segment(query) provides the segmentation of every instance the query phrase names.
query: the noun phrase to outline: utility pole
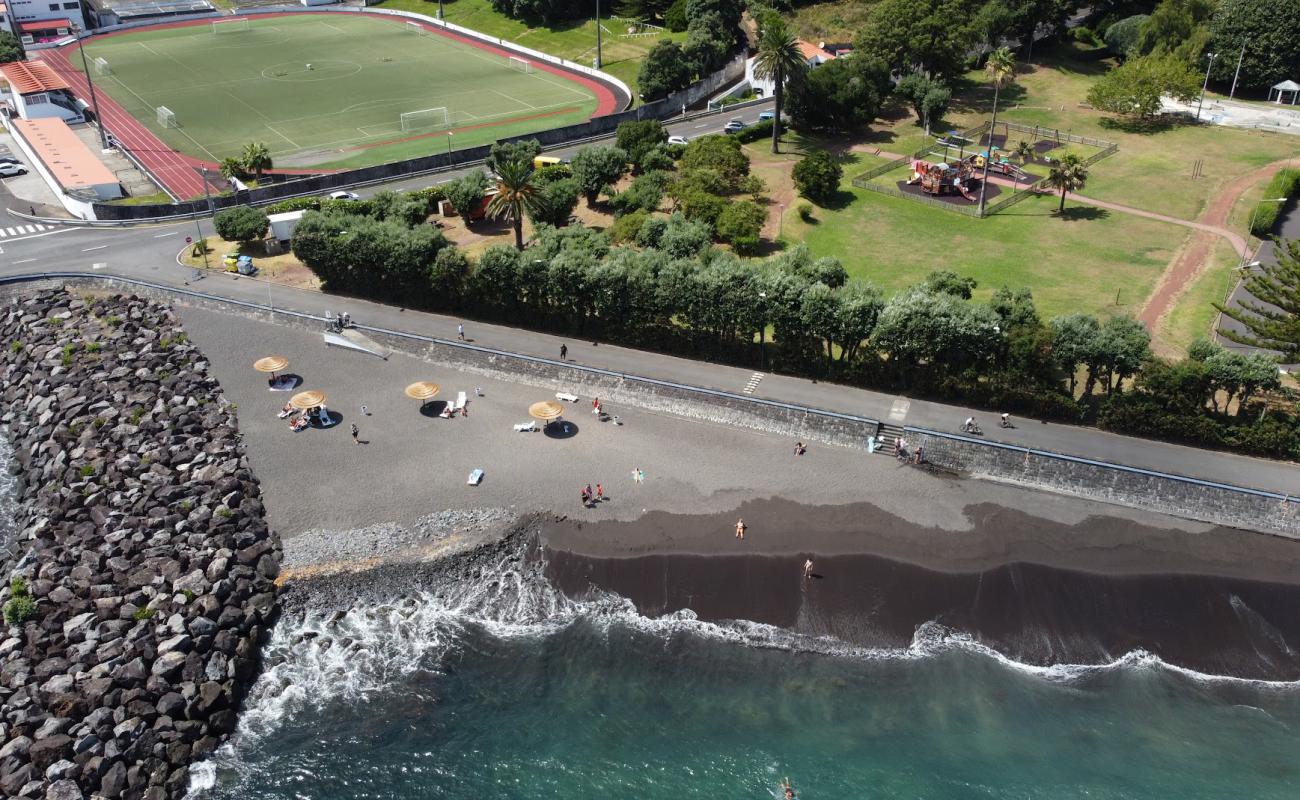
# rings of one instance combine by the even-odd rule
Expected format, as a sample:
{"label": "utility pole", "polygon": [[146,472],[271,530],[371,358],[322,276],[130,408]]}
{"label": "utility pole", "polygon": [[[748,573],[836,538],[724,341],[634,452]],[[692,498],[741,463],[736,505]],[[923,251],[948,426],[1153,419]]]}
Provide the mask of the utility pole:
{"label": "utility pole", "polygon": [[1213,61],[1218,55],[1215,53],[1207,53],[1207,67],[1202,89],[1198,103],[1198,107],[1195,121],[1199,121],[1203,104],[1204,96],[1206,90],[1208,86],[1208,80]]}
{"label": "utility pole", "polygon": [[439,21],[443,21],[444,17],[443,0],[439,0],[438,10],[437,17]]}
{"label": "utility pole", "polygon": [[99,133],[103,150],[108,150],[109,146],[103,121],[99,114],[96,95],[91,74],[82,42],[82,28],[74,25],[72,29],[77,38],[78,46],[89,89],[92,108]]}
{"label": "utility pole", "polygon": [[[204,269],[209,269],[209,265],[206,241],[201,226],[200,217],[196,216],[195,219],[198,237],[196,241],[197,246],[201,249],[203,257]],[[210,217],[214,214],[212,201],[210,195],[207,178],[207,168],[201,168],[201,173],[203,181],[207,205]]]}
{"label": "utility pole", "polygon": [[600,0],[596,0],[596,11],[595,15],[596,29],[596,53],[594,61],[594,68],[598,70],[602,68],[601,51],[601,33],[600,10]]}
{"label": "utility pole", "polygon": [[1230,100],[1235,96],[1235,91],[1238,81],[1240,71],[1244,58],[1244,54],[1248,40],[1247,38],[1243,37],[1243,41],[1241,49],[1230,92]]}

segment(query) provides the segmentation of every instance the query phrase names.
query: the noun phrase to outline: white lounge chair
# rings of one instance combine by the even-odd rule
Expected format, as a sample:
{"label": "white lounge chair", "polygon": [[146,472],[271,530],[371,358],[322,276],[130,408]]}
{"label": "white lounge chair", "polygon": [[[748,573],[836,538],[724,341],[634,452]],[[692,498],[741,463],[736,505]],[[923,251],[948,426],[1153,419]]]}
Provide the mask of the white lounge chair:
{"label": "white lounge chair", "polygon": [[460,391],[455,402],[455,410],[462,410],[467,404],[467,393],[463,391]]}
{"label": "white lounge chair", "polygon": [[558,400],[573,403],[577,402],[579,400],[578,396],[569,393],[561,392],[557,392],[555,396]]}
{"label": "white lounge chair", "polygon": [[475,486],[479,485],[484,475],[484,469],[478,468],[470,472],[467,481],[467,485],[471,485]]}
{"label": "white lounge chair", "polygon": [[526,423],[515,424],[513,428],[515,432],[534,432],[536,429],[536,421],[530,421]]}

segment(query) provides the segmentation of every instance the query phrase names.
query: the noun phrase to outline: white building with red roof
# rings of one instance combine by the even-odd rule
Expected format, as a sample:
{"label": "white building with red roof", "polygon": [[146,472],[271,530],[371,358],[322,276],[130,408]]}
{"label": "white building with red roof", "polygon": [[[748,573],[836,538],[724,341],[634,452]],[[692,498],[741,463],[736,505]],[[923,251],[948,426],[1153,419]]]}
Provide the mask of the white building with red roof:
{"label": "white building with red roof", "polygon": [[24,119],[56,118],[68,122],[85,122],[84,105],[75,98],[68,83],[43,61],[38,60],[18,61],[0,65],[0,74],[9,87],[9,105],[13,114]]}

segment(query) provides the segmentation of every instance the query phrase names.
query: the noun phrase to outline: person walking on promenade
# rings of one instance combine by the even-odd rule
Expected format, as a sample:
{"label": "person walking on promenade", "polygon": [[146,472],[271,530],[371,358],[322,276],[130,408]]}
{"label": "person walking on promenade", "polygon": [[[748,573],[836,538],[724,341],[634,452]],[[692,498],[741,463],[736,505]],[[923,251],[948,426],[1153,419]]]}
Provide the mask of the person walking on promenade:
{"label": "person walking on promenade", "polygon": [[916,450],[914,454],[914,463],[918,465],[922,464],[924,459],[923,452],[923,445],[918,444]]}
{"label": "person walking on promenade", "polygon": [[603,502],[603,485],[599,483],[596,486],[596,502]]}
{"label": "person walking on promenade", "polygon": [[458,323],[458,339],[461,341],[465,341],[464,327],[462,323]]}
{"label": "person walking on promenade", "polygon": [[811,558],[810,558],[805,561],[803,568],[803,576],[805,580],[812,579],[813,562]]}
{"label": "person walking on promenade", "polygon": [[370,414],[366,405],[360,405],[360,410],[363,416],[369,416]]}
{"label": "person walking on promenade", "polygon": [[360,445],[359,436],[359,429],[356,423],[352,423],[350,430],[352,439],[355,445]]}
{"label": "person walking on promenade", "polygon": [[590,506],[590,487],[585,487],[580,490],[581,501],[584,508]]}
{"label": "person walking on promenade", "polygon": [[742,517],[737,522],[735,528],[735,537],[740,540],[744,540],[747,527]]}
{"label": "person walking on promenade", "polygon": [[567,360],[567,354],[568,350],[567,345],[562,343],[560,349],[560,358],[562,361]]}

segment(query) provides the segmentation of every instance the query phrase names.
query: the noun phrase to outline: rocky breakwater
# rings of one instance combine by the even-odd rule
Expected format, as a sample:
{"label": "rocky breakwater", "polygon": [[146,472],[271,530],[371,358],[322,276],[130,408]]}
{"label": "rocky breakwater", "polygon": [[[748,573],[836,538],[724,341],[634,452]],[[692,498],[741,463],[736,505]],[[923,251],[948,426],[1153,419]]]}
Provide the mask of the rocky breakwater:
{"label": "rocky breakwater", "polygon": [[0,794],[7,798],[175,798],[185,794],[189,764],[210,754],[235,727],[237,705],[258,671],[259,645],[273,614],[281,544],[264,520],[259,488],[242,451],[234,416],[200,351],[190,344],[167,308],[133,297],[84,298],[53,290],[24,298],[0,312],[3,340],[0,420],[14,447],[23,527],[0,589],[7,631],[0,639]]}

